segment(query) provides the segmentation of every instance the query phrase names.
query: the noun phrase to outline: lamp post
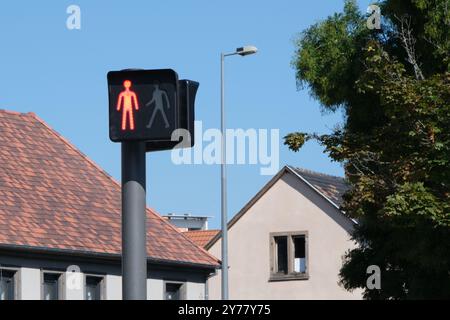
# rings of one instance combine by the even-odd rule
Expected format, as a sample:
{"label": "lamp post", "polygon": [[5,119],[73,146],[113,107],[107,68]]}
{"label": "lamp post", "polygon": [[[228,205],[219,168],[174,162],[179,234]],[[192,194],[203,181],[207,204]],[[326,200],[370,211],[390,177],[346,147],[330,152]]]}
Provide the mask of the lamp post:
{"label": "lamp post", "polygon": [[228,300],[229,296],[228,285],[228,239],[227,216],[227,185],[226,162],[226,149],[225,126],[225,110],[224,87],[224,67],[225,57],[235,55],[239,55],[244,56],[254,54],[257,52],[257,48],[253,46],[246,46],[235,49],[237,51],[230,53],[221,53],[221,234],[222,238],[221,245],[222,270],[221,281],[221,286],[222,300]]}

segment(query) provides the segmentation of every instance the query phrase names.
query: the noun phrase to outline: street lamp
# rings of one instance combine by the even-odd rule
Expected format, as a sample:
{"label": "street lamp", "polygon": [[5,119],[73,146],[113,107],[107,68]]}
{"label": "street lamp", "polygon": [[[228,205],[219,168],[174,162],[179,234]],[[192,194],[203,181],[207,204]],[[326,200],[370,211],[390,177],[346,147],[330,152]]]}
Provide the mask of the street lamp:
{"label": "street lamp", "polygon": [[224,82],[224,67],[225,57],[235,55],[245,56],[257,53],[257,48],[253,46],[245,46],[243,47],[237,48],[235,52],[225,54],[221,52],[221,230],[222,234],[221,249],[222,267],[221,286],[222,300],[228,300],[229,295],[228,288],[228,240],[227,217],[227,186],[226,163],[226,149],[225,126],[225,115]]}

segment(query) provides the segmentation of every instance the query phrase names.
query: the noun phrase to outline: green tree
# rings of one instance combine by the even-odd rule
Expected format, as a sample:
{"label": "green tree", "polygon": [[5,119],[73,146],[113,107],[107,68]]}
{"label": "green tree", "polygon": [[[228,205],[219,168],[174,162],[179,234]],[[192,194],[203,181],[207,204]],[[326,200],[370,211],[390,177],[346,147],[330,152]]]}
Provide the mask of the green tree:
{"label": "green tree", "polygon": [[[334,160],[343,164],[350,189],[344,196],[342,211],[359,222],[352,236],[360,245],[347,253],[340,274],[342,285],[347,289],[363,288],[365,299],[405,299],[450,298],[450,58],[450,0],[386,0],[379,3],[383,19],[381,30],[370,30],[366,25],[368,15],[361,13],[354,1],[346,0],[343,13],[337,13],[303,31],[297,41],[297,49],[293,62],[297,72],[298,85],[309,89],[312,96],[318,100],[325,111],[334,111],[341,108],[345,111],[344,123],[329,134],[322,135],[301,132],[291,133],[285,137],[285,143],[292,151],[298,151],[307,140],[314,139],[324,146],[324,150]],[[371,265],[378,265],[381,269],[381,289],[368,290],[366,268]]]}

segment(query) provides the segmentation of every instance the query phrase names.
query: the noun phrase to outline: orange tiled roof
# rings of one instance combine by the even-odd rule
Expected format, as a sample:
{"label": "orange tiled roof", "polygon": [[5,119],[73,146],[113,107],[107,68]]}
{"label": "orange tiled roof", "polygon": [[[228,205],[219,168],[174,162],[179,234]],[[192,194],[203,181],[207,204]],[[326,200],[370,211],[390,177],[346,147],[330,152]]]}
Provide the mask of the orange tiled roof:
{"label": "orange tiled roof", "polygon": [[197,231],[187,231],[183,232],[183,233],[198,245],[202,247],[203,247],[213,238],[221,231],[219,230],[201,230]]}
{"label": "orange tiled roof", "polygon": [[[121,198],[120,185],[104,171],[32,113],[24,114],[0,110],[0,244],[70,250],[97,253],[121,254]],[[217,266],[218,260],[181,233],[150,209],[147,209],[148,233],[148,256],[154,259],[177,262]]]}

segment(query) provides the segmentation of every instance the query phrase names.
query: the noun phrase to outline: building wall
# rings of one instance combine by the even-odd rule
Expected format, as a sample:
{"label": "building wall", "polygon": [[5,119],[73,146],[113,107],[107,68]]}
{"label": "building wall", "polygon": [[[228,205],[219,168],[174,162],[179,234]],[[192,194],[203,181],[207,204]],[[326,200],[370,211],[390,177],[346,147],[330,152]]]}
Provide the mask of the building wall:
{"label": "building wall", "polygon": [[18,271],[18,277],[19,281],[18,286],[19,290],[18,295],[23,300],[40,300],[41,280],[41,274],[39,269],[27,268],[20,268]]}
{"label": "building wall", "polygon": [[[348,292],[338,285],[338,275],[342,262],[342,257],[346,251],[355,245],[350,239],[349,233],[352,229],[352,223],[335,208],[293,174],[284,174],[229,230],[229,299],[362,299],[361,291]],[[308,231],[309,271],[309,280],[269,281],[270,273],[270,232],[296,232],[299,231]],[[208,280],[208,291],[210,299],[221,299],[221,289],[220,270],[217,274]],[[219,239],[208,251],[216,257],[221,257],[221,243]]]}
{"label": "building wall", "polygon": [[120,276],[112,275],[106,275],[105,280],[105,296],[106,300],[121,300],[122,298],[122,280]]}
{"label": "building wall", "polygon": [[205,283],[193,282],[187,282],[186,285],[186,299],[189,300],[204,300],[205,298]]}
{"label": "building wall", "polygon": [[[86,274],[99,276],[103,277],[103,293],[104,299],[111,300],[118,300],[122,299],[122,278],[120,274],[120,264],[113,265],[90,263],[76,261],[28,258],[5,255],[0,253],[0,268],[16,271],[15,278],[15,295],[18,300],[41,300],[41,295],[42,271],[55,271],[61,273],[60,281],[62,290],[61,295],[63,299],[72,300],[83,300],[85,297],[84,278]],[[184,286],[183,290],[186,294],[186,299],[205,299],[205,286],[207,273],[195,269],[189,268],[184,269],[182,266],[174,267],[165,267],[148,265],[147,294],[148,300],[162,300],[164,297],[164,283],[169,281],[183,282]],[[74,265],[80,266],[80,273],[66,273],[67,268]]]}

